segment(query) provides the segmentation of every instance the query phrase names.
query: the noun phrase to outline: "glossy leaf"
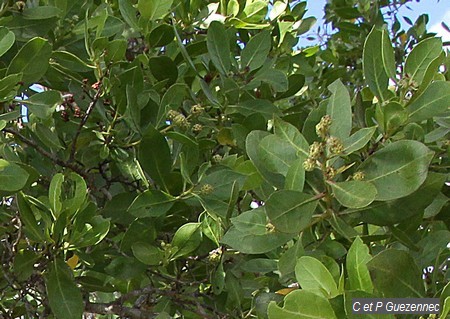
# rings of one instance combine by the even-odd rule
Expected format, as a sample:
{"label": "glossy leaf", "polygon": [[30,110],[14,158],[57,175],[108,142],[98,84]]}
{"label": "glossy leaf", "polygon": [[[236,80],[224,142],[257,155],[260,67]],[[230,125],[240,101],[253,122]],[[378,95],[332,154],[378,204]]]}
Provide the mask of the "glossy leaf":
{"label": "glossy leaf", "polygon": [[275,319],[282,318],[289,319],[306,319],[310,318],[325,319],[335,319],[337,318],[328,300],[309,291],[303,290],[295,290],[287,295],[284,300],[284,308],[279,307],[273,300],[269,305],[268,310],[268,319]]}
{"label": "glossy leaf", "polygon": [[407,251],[392,249],[386,249],[375,256],[366,264],[373,275],[373,281],[375,289],[385,297],[390,298],[419,298],[424,297],[424,290],[421,276],[421,272]]}
{"label": "glossy leaf", "polygon": [[207,46],[208,50],[211,60],[218,71],[223,75],[227,74],[230,69],[231,64],[230,53],[230,49],[228,37],[224,26],[220,22],[214,21],[210,24],[208,31],[207,38]]}
{"label": "glossy leaf", "polygon": [[338,293],[338,291],[336,283],[333,277],[326,267],[317,259],[309,256],[301,256],[297,261],[295,268],[295,274],[296,278],[302,289],[313,292],[318,295],[328,298],[334,298]]}
{"label": "glossy leaf", "polygon": [[168,189],[167,183],[171,170],[171,159],[170,150],[166,140],[161,133],[151,126],[149,126],[140,144],[138,157],[143,169],[146,173],[166,190]]}
{"label": "glossy leaf", "polygon": [[263,31],[250,39],[249,43],[245,47],[242,52],[242,68],[248,67],[250,71],[257,69],[263,65],[270,51],[271,47],[271,39],[269,31]]}
{"label": "glossy leaf", "polygon": [[172,247],[174,247],[174,252],[171,257],[173,259],[183,256],[190,253],[197,248],[200,244],[202,235],[200,229],[201,223],[187,223],[180,227],[175,233],[171,243]]}
{"label": "glossy leaf", "polygon": [[379,29],[374,27],[369,34],[364,44],[363,61],[363,71],[368,85],[371,91],[383,102],[386,98],[386,92],[388,87],[389,73],[385,66],[388,66],[389,60],[384,54],[384,49],[385,38],[389,36],[385,29]]}
{"label": "glossy leaf", "polygon": [[3,159],[0,159],[0,190],[4,191],[13,192],[20,190],[25,186],[29,176],[28,172],[22,168],[18,165],[7,161]]}
{"label": "glossy leaf", "polygon": [[162,18],[168,14],[174,0],[155,0],[153,1],[139,0],[137,6],[139,11],[144,18],[151,20],[156,20]]}
{"label": "glossy leaf", "polygon": [[288,142],[297,152],[297,156],[301,158],[306,158],[309,153],[309,147],[308,143],[301,133],[300,133],[296,127],[291,124],[287,122],[283,121],[276,117],[274,120],[274,132],[276,136],[278,136]]}
{"label": "glossy leaf", "polygon": [[62,191],[62,187],[64,180],[64,175],[60,173],[54,175],[51,181],[49,189],[49,200],[53,213],[58,217],[61,212],[62,208],[61,195]]}
{"label": "glossy leaf", "polygon": [[281,138],[276,135],[268,135],[262,139],[259,145],[258,151],[258,155],[265,168],[271,172],[280,174],[286,176],[292,162],[297,159],[296,151],[291,145],[288,141]]}
{"label": "glossy leaf", "polygon": [[133,215],[140,218],[145,217],[156,217],[160,216],[164,214],[172,207],[173,203],[173,199],[162,192],[157,190],[147,190],[137,196],[128,209],[129,212]]}
{"label": "glossy leaf", "polygon": [[364,128],[361,129],[356,132],[350,136],[343,140],[344,147],[344,151],[346,154],[350,154],[361,149],[362,148],[369,142],[376,130],[376,129],[375,125],[374,127]]}
{"label": "glossy leaf", "polygon": [[266,207],[267,215],[275,228],[281,232],[288,233],[297,233],[301,231],[309,225],[312,216],[317,205],[317,200],[311,195],[289,190],[281,190],[272,194],[268,199],[266,203]]}
{"label": "glossy leaf", "polygon": [[82,317],[84,307],[81,292],[74,281],[71,271],[64,261],[57,259],[50,263],[49,271],[45,278],[47,292],[50,306],[57,319],[78,319]]}
{"label": "glossy leaf", "polygon": [[409,77],[411,81],[414,81],[417,86],[420,86],[424,78],[425,74],[427,70],[434,60],[438,58],[442,51],[442,40],[439,38],[427,38],[417,44],[409,54],[407,58],[405,63],[405,67],[404,71]]}
{"label": "glossy leaf", "polygon": [[367,292],[372,293],[373,289],[373,285],[367,265],[367,263],[371,260],[371,256],[369,252],[369,248],[364,244],[360,237],[356,237],[351,246],[348,252],[346,259],[346,269],[348,273],[349,279],[349,285],[351,290],[359,290]]}
{"label": "glossy leaf", "polygon": [[375,199],[377,195],[377,191],[376,187],[372,184],[368,182],[362,181],[355,181],[333,182],[328,181],[328,183],[331,187],[333,191],[333,194],[339,203],[346,207],[353,208],[358,208],[365,207],[372,203]]}
{"label": "glossy leaf", "polygon": [[0,57],[4,54],[11,48],[15,41],[15,36],[13,32],[8,30],[6,27],[0,27]]}
{"label": "glossy leaf", "polygon": [[53,49],[46,39],[36,37],[27,42],[14,57],[7,70],[7,75],[21,73],[23,74],[22,81],[28,84],[38,81],[45,73],[49,65],[49,60]]}
{"label": "glossy leaf", "polygon": [[433,200],[439,193],[446,179],[446,175],[437,173],[429,172],[426,180],[418,190],[407,196],[395,200],[374,202],[368,207],[362,211],[362,220],[369,223],[382,226],[395,224],[412,218],[423,213],[427,206],[431,204]]}
{"label": "glossy leaf", "polygon": [[52,91],[46,91],[36,94],[32,96],[28,99],[23,101],[23,102],[32,113],[39,118],[43,119],[47,119],[51,116],[54,111],[55,113],[56,106],[62,103],[62,99],[60,93],[56,91],[50,90]]}
{"label": "glossy leaf", "polygon": [[150,244],[141,242],[137,242],[132,245],[132,250],[135,257],[141,262],[147,265],[157,265],[161,262],[163,257],[163,253],[161,250],[154,246]]}
{"label": "glossy leaf", "polygon": [[327,113],[331,118],[330,135],[340,138],[342,140],[348,137],[350,133],[352,126],[352,112],[351,105],[350,96],[347,89],[340,80],[337,80],[330,85],[328,87],[332,94],[328,102],[327,109]]}
{"label": "glossy leaf", "polygon": [[408,195],[417,190],[427,177],[428,167],[435,152],[430,151],[426,146],[419,142],[405,140],[392,143],[372,155],[358,168],[365,173],[365,181],[370,182],[377,188],[377,193],[376,200],[390,200],[400,198]]}
{"label": "glossy leaf", "polygon": [[430,84],[421,95],[410,104],[406,109],[409,114],[409,120],[412,122],[420,122],[427,119],[443,114],[447,110],[450,103],[450,82],[441,81],[437,81]]}

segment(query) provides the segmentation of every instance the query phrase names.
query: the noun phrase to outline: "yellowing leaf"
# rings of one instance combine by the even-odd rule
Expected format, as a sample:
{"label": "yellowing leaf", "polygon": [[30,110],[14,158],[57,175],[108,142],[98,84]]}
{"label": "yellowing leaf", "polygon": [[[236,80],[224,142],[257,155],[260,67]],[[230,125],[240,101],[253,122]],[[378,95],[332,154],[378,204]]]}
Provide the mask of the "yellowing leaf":
{"label": "yellowing leaf", "polygon": [[299,289],[298,287],[291,287],[287,288],[284,288],[279,290],[274,293],[281,295],[283,295],[284,296],[293,291]]}
{"label": "yellowing leaf", "polygon": [[73,270],[77,265],[79,261],[79,257],[75,254],[73,256],[69,258],[66,262],[69,267]]}

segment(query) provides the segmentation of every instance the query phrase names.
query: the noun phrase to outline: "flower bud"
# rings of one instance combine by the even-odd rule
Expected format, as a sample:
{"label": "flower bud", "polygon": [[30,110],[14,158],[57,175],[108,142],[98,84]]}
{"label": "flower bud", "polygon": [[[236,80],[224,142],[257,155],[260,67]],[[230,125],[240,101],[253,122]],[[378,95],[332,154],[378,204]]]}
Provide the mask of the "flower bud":
{"label": "flower bud", "polygon": [[167,116],[167,117],[169,120],[173,120],[177,115],[179,115],[181,114],[177,111],[173,110],[169,110]]}
{"label": "flower bud", "polygon": [[214,154],[216,155],[213,155],[212,159],[213,163],[220,163],[222,161],[223,157],[219,154]]}
{"label": "flower bud", "polygon": [[210,194],[214,191],[214,187],[212,185],[208,184],[205,184],[201,187],[200,192],[202,195],[206,195]]}
{"label": "flower bud", "polygon": [[209,252],[208,260],[213,263],[217,263],[220,262],[221,257],[223,253],[222,248],[220,247],[218,248],[213,250]]}
{"label": "flower bud", "polygon": [[360,181],[364,179],[365,177],[365,176],[364,172],[358,171],[359,172],[355,172],[352,177],[354,181],[355,180],[356,181]]}
{"label": "flower bud", "polygon": [[331,117],[328,115],[326,115],[322,117],[320,121],[316,126],[316,131],[317,135],[323,139],[325,139],[328,134],[329,134],[329,130],[331,123]]}
{"label": "flower bud", "polygon": [[322,153],[323,151],[323,144],[318,142],[314,142],[314,143],[310,145],[309,150],[309,157],[313,159],[318,159]]}
{"label": "flower bud", "polygon": [[196,116],[201,114],[202,112],[203,114],[204,108],[199,105],[193,105],[190,110],[192,115]]}
{"label": "flower bud", "polygon": [[331,154],[339,154],[343,152],[344,150],[344,146],[342,142],[339,138],[335,137],[330,137],[327,139],[327,143],[329,147],[329,149]]}
{"label": "flower bud", "polygon": [[314,158],[309,157],[303,162],[303,166],[305,170],[306,171],[313,171],[316,166],[316,160]]}
{"label": "flower bud", "polygon": [[265,227],[266,228],[266,232],[271,233],[275,231],[275,227],[272,223],[268,222]]}
{"label": "flower bud", "polygon": [[203,126],[200,124],[194,124],[192,128],[192,132],[196,134],[200,133],[203,129]]}
{"label": "flower bud", "polygon": [[336,170],[332,167],[331,166],[326,168],[326,174],[325,174],[327,179],[333,179],[336,175]]}
{"label": "flower bud", "polygon": [[178,127],[186,129],[189,125],[189,123],[185,116],[183,114],[179,114],[175,116],[173,120],[173,124]]}

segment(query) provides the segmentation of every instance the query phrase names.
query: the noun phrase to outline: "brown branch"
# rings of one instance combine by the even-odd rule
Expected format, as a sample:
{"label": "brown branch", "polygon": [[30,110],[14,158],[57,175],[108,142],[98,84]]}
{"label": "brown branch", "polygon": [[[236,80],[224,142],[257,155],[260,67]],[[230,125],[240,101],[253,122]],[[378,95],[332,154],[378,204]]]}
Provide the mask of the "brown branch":
{"label": "brown branch", "polygon": [[118,315],[121,317],[136,319],[140,319],[155,318],[158,316],[158,313],[148,311],[140,309],[135,308],[127,307],[114,303],[93,303],[87,302],[85,305],[85,311],[91,313],[107,315]]}
{"label": "brown branch", "polygon": [[72,143],[71,148],[69,159],[69,162],[73,162],[74,158],[75,158],[76,148],[77,142],[80,135],[83,127],[86,123],[87,122],[89,117],[94,109],[97,103],[100,98],[102,92],[101,87],[101,79],[100,81],[96,83],[100,83],[98,87],[97,86],[97,91],[96,93],[89,104],[89,105],[84,116],[81,120],[79,124]]}
{"label": "brown branch", "polygon": [[78,165],[74,163],[67,162],[57,157],[53,154],[47,151],[41,147],[34,141],[26,137],[20,133],[12,129],[8,128],[4,128],[2,131],[13,135],[21,141],[27,145],[35,149],[39,153],[50,160],[54,163],[58,165],[69,169],[77,173],[81,176],[86,179],[87,176],[84,170]]}

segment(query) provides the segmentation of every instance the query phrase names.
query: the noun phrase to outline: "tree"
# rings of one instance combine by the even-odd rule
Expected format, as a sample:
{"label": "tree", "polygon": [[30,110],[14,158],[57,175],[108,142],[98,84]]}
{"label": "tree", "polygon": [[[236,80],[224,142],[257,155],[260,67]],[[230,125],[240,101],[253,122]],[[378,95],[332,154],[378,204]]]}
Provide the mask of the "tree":
{"label": "tree", "polygon": [[0,313],[2,318],[196,318],[352,318],[352,297],[441,297],[443,319],[450,310],[448,185],[449,152],[450,58],[441,39],[426,31],[427,15],[422,15],[404,31],[397,17],[398,8],[410,1],[330,0],[325,7],[326,31],[319,30],[313,46],[297,39],[311,28],[315,19],[306,15],[306,2],[255,0],[153,0],[89,0],[83,1],[44,0],[38,1],[3,1],[0,10],[0,101],[1,109],[0,188],[2,199],[0,219]]}

